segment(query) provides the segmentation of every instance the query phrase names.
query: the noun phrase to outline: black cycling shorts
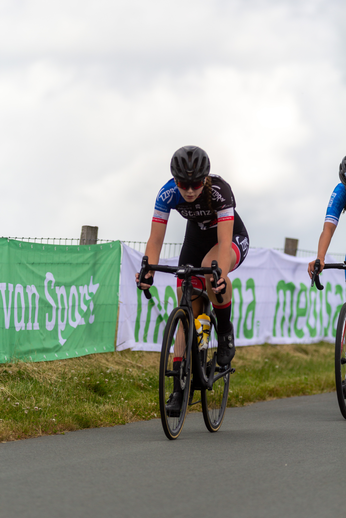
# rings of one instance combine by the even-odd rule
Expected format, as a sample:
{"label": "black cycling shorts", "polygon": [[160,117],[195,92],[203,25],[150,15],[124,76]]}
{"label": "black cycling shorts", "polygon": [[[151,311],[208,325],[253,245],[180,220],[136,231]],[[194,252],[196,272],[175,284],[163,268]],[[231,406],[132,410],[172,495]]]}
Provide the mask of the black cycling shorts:
{"label": "black cycling shorts", "polygon": [[[197,223],[188,220],[184,240],[179,259],[179,265],[184,265],[189,264],[195,267],[200,267],[203,260],[207,253],[218,243],[217,234],[217,227],[205,230],[201,230]],[[236,254],[237,260],[233,270],[235,270],[246,258],[249,248],[249,238],[245,227],[243,226],[241,234],[233,234],[232,247]],[[181,285],[178,278],[178,286]]]}

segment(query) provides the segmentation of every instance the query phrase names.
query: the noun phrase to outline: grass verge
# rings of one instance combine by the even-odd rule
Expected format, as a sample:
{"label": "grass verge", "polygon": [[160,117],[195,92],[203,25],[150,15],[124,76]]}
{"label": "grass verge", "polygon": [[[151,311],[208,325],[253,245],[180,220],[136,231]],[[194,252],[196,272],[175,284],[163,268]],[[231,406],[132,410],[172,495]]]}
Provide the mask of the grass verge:
{"label": "grass verge", "polygon": [[[28,363],[18,362],[0,365],[0,441],[3,442],[88,428],[110,426],[159,417],[158,392],[158,375],[159,353],[124,351],[94,355],[54,362]],[[266,345],[247,347],[239,347],[232,365],[237,371],[231,378],[228,406],[240,406],[264,400],[302,395],[310,395],[335,390],[334,373],[334,345],[327,343],[304,345]]]}

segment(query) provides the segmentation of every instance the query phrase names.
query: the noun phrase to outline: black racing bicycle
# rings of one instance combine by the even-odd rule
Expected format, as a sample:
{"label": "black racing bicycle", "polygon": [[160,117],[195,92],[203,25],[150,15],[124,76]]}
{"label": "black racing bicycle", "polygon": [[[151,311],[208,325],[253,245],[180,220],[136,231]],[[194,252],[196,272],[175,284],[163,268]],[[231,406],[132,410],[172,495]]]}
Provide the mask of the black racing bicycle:
{"label": "black racing bicycle", "polygon": [[[201,290],[192,285],[192,276],[212,274],[214,286],[219,279],[221,271],[218,267],[217,261],[213,261],[211,267],[204,267],[196,268],[190,265],[180,266],[152,265],[148,264],[148,258],[144,255],[142,262],[138,283],[145,282],[144,275],[150,271],[155,271],[173,274],[182,280],[183,295],[179,306],[173,309],[167,321],[163,337],[160,361],[159,380],[159,400],[162,426],[168,439],[176,439],[180,434],[184,424],[188,406],[201,403],[204,421],[207,428],[210,432],[217,432],[220,428],[226,411],[229,390],[230,376],[235,371],[230,364],[224,367],[218,366],[216,361],[217,347],[217,322],[207,294],[201,282]],[[201,349],[198,344],[195,322],[192,306],[192,301],[202,297],[204,313],[210,317],[210,330],[208,342]],[[183,393],[180,411],[173,412],[166,408],[174,391],[174,378],[178,378]],[[176,354],[175,348],[179,344],[180,370],[175,370],[173,366],[173,359]],[[151,298],[150,290],[144,290],[146,297]],[[218,302],[222,303],[222,296],[217,294]],[[195,401],[196,391],[201,397]]]}
{"label": "black racing bicycle", "polygon": [[[346,303],[344,303],[339,314],[335,342],[335,380],[338,404],[342,415],[346,420],[346,341]],[[323,290],[324,288],[320,281],[319,276],[320,261],[317,259],[315,262],[314,271],[312,277],[311,287],[315,284],[319,290]],[[346,270],[346,262],[341,263],[330,263],[324,265],[324,269],[339,269]]]}

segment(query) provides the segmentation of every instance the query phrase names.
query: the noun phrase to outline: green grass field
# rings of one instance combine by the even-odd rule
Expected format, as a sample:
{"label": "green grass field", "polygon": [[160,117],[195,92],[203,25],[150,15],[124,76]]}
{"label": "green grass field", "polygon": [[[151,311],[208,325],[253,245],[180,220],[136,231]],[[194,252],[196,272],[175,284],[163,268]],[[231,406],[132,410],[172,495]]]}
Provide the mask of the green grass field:
{"label": "green grass field", "polygon": [[[120,425],[135,421],[159,417],[158,390],[158,375],[159,353],[152,353],[125,351],[112,353],[99,354],[61,361],[36,363],[19,362],[0,365],[0,438],[2,442],[59,433],[87,428]],[[327,343],[305,345],[266,345],[247,347],[238,347],[232,365],[237,371],[232,375],[228,403],[229,407],[240,406],[271,399],[335,391],[334,372],[334,345]]]}

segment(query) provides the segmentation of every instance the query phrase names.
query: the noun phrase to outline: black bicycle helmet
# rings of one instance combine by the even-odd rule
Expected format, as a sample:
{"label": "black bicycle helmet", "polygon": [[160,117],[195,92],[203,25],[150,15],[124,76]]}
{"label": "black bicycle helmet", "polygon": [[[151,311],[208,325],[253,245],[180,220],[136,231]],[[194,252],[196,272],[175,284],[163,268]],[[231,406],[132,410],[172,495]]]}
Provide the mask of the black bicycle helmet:
{"label": "black bicycle helmet", "polygon": [[342,161],[339,167],[339,177],[341,182],[346,186],[346,156],[345,156]]}
{"label": "black bicycle helmet", "polygon": [[206,152],[201,148],[194,146],[184,146],[177,150],[173,155],[170,166],[173,177],[179,180],[187,182],[202,180],[210,173],[210,161]]}

